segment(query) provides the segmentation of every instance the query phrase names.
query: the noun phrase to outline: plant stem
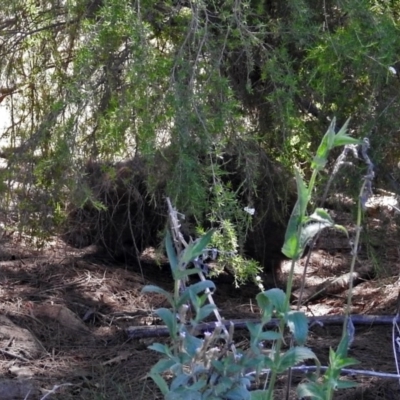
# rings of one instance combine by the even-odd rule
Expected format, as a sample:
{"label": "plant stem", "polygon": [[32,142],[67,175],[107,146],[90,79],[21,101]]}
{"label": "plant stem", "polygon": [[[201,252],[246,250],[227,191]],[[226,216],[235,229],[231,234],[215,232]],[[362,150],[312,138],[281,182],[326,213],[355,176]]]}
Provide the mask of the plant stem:
{"label": "plant stem", "polygon": [[312,193],[315,183],[318,172],[318,170],[316,169],[314,169],[312,175],[310,179],[308,191],[308,201],[310,201]]}
{"label": "plant stem", "polygon": [[[274,363],[275,367],[279,365],[280,357],[280,352],[282,347],[283,339],[283,334],[285,325],[285,321],[283,317],[281,317],[279,325],[279,332],[281,332],[281,337],[277,340],[275,350],[274,359]],[[289,310],[288,309],[290,305],[290,300],[293,282],[294,268],[295,268],[296,260],[293,259],[291,265],[290,271],[286,288],[285,310]],[[271,371],[271,376],[266,397],[266,400],[272,400],[273,391],[276,382],[277,374],[277,369],[275,368]]]}
{"label": "plant stem", "polygon": [[[361,230],[362,214],[362,209],[360,200],[359,200],[357,216],[356,233],[354,244],[353,253],[350,269],[350,277],[348,293],[347,298],[347,302],[345,312],[345,318],[343,326],[343,330],[342,337],[346,336],[347,330],[347,325],[350,313],[351,313],[351,308],[353,285],[353,276],[359,243]],[[364,181],[361,188],[360,195],[361,196],[365,189],[366,181]]]}
{"label": "plant stem", "polygon": [[[290,306],[290,299],[292,290],[294,270],[297,259],[292,259],[291,267],[286,287],[285,310],[288,310]],[[279,365],[280,357],[280,353],[283,341],[283,334],[285,325],[285,321],[283,317],[281,317],[279,325],[279,332],[281,332],[281,337],[277,340],[275,350],[274,359],[274,363],[275,367]],[[277,376],[277,369],[275,368],[271,371],[271,376],[266,397],[266,400],[272,400],[273,392]],[[315,183],[318,172],[315,168],[310,179],[308,190],[307,203],[310,201],[312,193]],[[301,234],[302,225],[302,221],[298,228],[298,238]],[[300,221],[304,219],[305,209],[301,216]],[[299,246],[299,243],[296,245]],[[297,254],[297,248],[296,251]]]}
{"label": "plant stem", "polygon": [[[342,341],[348,334],[348,325],[349,319],[351,312],[351,308],[353,285],[353,276],[357,254],[360,236],[361,228],[362,212],[361,201],[359,200],[358,208],[357,213],[357,218],[356,233],[353,250],[353,255],[350,268],[350,277],[349,286],[345,311],[345,316],[343,325],[342,336]],[[333,395],[334,389],[331,385],[327,385],[327,400],[333,400]],[[362,185],[360,193],[360,198],[364,191],[366,183],[365,180]]]}

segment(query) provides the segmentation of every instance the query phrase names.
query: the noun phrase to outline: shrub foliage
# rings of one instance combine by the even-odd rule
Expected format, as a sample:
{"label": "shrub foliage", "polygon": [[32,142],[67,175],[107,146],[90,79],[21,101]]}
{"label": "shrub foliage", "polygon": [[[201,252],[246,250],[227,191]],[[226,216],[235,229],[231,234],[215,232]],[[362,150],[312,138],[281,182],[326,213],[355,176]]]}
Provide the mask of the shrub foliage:
{"label": "shrub foliage", "polygon": [[[110,210],[108,201],[95,190],[104,183],[88,184],[89,165],[101,164],[103,180],[121,182],[118,163],[140,157],[146,169],[140,179],[140,198],[147,204],[160,204],[160,187],[189,219],[204,229],[204,221],[212,221],[215,227],[232,226],[238,239],[250,230],[244,207],[256,207],[256,214],[278,222],[285,215],[286,185],[268,184],[277,180],[265,177],[266,173],[279,175],[274,168],[265,169],[265,158],[289,168],[309,160],[329,119],[336,115],[340,126],[349,114],[363,137],[368,135],[383,177],[392,172],[398,161],[397,116],[399,106],[397,64],[400,5],[396,2],[368,0],[283,1],[278,0],[176,1],[81,0],[47,1],[3,0],[0,15],[0,73],[1,79],[0,100],[11,118],[4,117],[2,156],[6,167],[1,170],[2,208],[6,213],[12,208],[22,227],[34,233],[48,233],[65,220],[71,206]],[[260,199],[271,201],[272,209]]]}

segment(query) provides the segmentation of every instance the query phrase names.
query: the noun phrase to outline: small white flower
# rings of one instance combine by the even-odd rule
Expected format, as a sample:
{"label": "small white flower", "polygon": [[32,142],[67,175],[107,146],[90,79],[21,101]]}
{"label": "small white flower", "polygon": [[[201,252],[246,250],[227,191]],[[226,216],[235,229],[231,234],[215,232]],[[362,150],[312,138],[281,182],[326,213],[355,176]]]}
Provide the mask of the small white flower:
{"label": "small white flower", "polygon": [[397,75],[397,72],[395,68],[391,66],[388,68],[390,72],[394,75]]}
{"label": "small white flower", "polygon": [[251,215],[254,215],[255,214],[255,210],[254,208],[246,207],[245,206],[244,211]]}

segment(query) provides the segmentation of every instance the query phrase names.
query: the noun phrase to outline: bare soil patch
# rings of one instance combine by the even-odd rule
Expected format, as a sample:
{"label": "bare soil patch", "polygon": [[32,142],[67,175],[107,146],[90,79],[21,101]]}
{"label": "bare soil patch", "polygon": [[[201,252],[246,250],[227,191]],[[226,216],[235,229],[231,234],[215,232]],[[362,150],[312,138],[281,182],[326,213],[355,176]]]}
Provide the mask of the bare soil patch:
{"label": "bare soil patch", "polygon": [[[146,374],[159,356],[146,348],[150,343],[169,339],[128,339],[127,330],[129,326],[145,326],[161,324],[154,315],[154,309],[167,305],[164,298],[156,294],[140,294],[144,284],[155,284],[172,291],[172,280],[165,258],[159,265],[148,251],[143,255],[140,265],[118,264],[94,255],[96,248],[73,249],[56,239],[40,252],[15,235],[3,235],[0,256],[0,366],[0,399],[41,399],[58,384],[59,388],[46,399],[161,399],[160,394]],[[399,239],[395,214],[385,212],[370,216],[358,262],[360,267],[370,264],[375,276],[361,281],[355,288],[352,314],[396,314],[399,289]],[[356,337],[351,349],[351,355],[360,361],[358,369],[396,373],[392,347],[392,326],[356,326]],[[311,255],[306,286],[316,285],[329,278],[336,277],[348,271],[351,250],[340,234],[330,232],[321,238],[318,248]],[[259,315],[255,300],[258,289],[252,283],[238,289],[220,279],[217,283],[215,301],[225,319],[257,319]],[[358,380],[358,388],[337,393],[334,399],[400,399],[400,390],[398,381],[359,376],[347,378]],[[312,326],[308,344],[318,355],[323,365],[327,365],[329,347],[336,347],[340,339],[341,326]],[[347,292],[343,290],[308,302],[302,309],[309,315],[341,315]],[[246,330],[238,330],[235,335],[238,346],[247,346]],[[275,280],[277,285],[284,285],[288,266],[285,262],[280,274]],[[338,222],[351,227],[349,214],[337,215]],[[300,263],[296,269],[296,288],[300,286],[300,277],[304,267]],[[279,382],[280,391],[276,394],[283,397],[286,378],[282,377]],[[295,373],[293,383],[297,384],[303,377]],[[5,334],[8,325],[15,334]],[[266,282],[272,282],[271,277],[266,276]]]}

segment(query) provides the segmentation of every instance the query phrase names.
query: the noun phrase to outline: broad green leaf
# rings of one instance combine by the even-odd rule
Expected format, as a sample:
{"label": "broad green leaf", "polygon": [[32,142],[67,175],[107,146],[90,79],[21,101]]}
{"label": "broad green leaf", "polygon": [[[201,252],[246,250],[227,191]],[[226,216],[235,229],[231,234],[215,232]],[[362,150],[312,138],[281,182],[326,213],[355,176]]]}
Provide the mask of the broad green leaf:
{"label": "broad green leaf", "polygon": [[155,311],[155,312],[163,321],[167,327],[170,335],[172,336],[170,337],[175,337],[176,333],[176,318],[172,312],[168,309],[164,308],[160,308]]}
{"label": "broad green leaf", "polygon": [[[224,372],[225,367],[224,363],[223,363],[219,360],[213,359],[211,362],[212,366],[214,367],[216,371],[221,374]],[[219,377],[219,373],[218,375],[217,378]]]}
{"label": "broad green leaf", "polygon": [[274,366],[274,361],[269,357],[264,356],[262,361],[265,368],[267,368],[272,369]]}
{"label": "broad green leaf", "polygon": [[[336,360],[336,355],[335,351],[331,348],[329,350],[329,366],[334,365],[334,364]],[[347,352],[347,346],[346,348],[346,354]]]}
{"label": "broad green leaf", "polygon": [[197,257],[203,254],[204,249],[205,249],[211,240],[214,230],[210,230],[204,235],[199,239],[192,243],[190,243],[183,253],[181,260],[181,263],[188,263]]}
{"label": "broad green leaf", "polygon": [[147,285],[142,288],[142,293],[156,293],[164,295],[167,299],[170,304],[173,305],[173,298],[171,294],[163,289],[157,286],[153,285]]}
{"label": "broad green leaf", "polygon": [[311,168],[318,171],[322,170],[326,164],[328,158],[329,152],[333,146],[335,136],[335,132],[336,118],[333,119],[327,131],[322,139],[315,156],[311,164]]}
{"label": "broad green leaf", "polygon": [[285,309],[286,301],[286,295],[284,291],[280,289],[276,288],[274,288],[263,292],[265,296],[267,296],[270,301],[276,310],[283,313],[287,311]]}
{"label": "broad green leaf", "polygon": [[[328,140],[327,139],[328,148],[328,152],[333,148],[335,135],[336,135],[335,130],[336,132],[336,118],[335,116],[332,120],[327,132],[327,136]],[[346,122],[342,127],[339,132],[343,131],[345,133],[346,131],[348,122]]]}
{"label": "broad green leaf", "polygon": [[260,309],[263,310],[271,308],[271,312],[272,312],[271,303],[268,298],[268,297],[264,295],[264,292],[260,292],[262,293],[258,293],[256,297],[257,304]]}
{"label": "broad green leaf", "polygon": [[261,329],[261,324],[257,323],[248,322],[247,321],[246,326],[249,332],[251,337],[256,339],[257,338],[259,333]]}
{"label": "broad green leaf", "polygon": [[[159,360],[151,369],[151,373],[155,373],[157,374],[166,372],[166,371],[170,370],[171,367],[176,364],[176,361],[172,359],[167,359],[166,358]],[[147,348],[152,349],[151,345]]]}
{"label": "broad green leaf", "polygon": [[308,196],[309,196],[307,187],[298,170],[296,168],[295,170],[295,174],[297,190],[297,199],[299,203],[299,212],[301,219],[304,216],[306,211],[309,199]]}
{"label": "broad green leaf", "polygon": [[168,230],[166,235],[165,242],[167,254],[173,276],[174,276],[175,272],[178,268],[178,261],[175,250],[169,230]]}
{"label": "broad green leaf", "polygon": [[296,346],[291,348],[285,353],[283,355],[280,359],[278,368],[278,372],[281,373],[285,371],[289,368],[294,366],[300,362],[310,359],[314,359],[317,360],[317,358],[313,351],[306,347]]}
{"label": "broad green leaf", "polygon": [[212,313],[216,308],[217,307],[213,304],[208,304],[202,307],[201,307],[197,315],[195,320],[198,322],[202,321]]}
{"label": "broad green leaf", "polygon": [[[258,294],[256,298],[258,304],[261,308],[265,307],[268,303],[272,304],[273,308],[282,313],[286,312],[285,308],[286,302],[286,293],[282,290],[277,288],[273,288]],[[267,298],[267,303],[266,301]]]}
{"label": "broad green leaf", "polygon": [[185,350],[189,356],[193,358],[197,353],[197,350],[202,348],[203,343],[203,339],[200,339],[190,334],[186,331],[185,332],[184,344]]}
{"label": "broad green leaf", "polygon": [[299,248],[299,228],[303,221],[305,214],[308,202],[308,191],[305,183],[297,170],[295,170],[296,177],[297,193],[297,201],[294,207],[286,229],[285,238],[284,244],[282,248],[282,252],[290,259],[297,259],[301,256],[302,252]]}
{"label": "broad green leaf", "polygon": [[207,281],[202,281],[192,285],[188,287],[185,291],[180,297],[177,303],[177,307],[180,307],[181,305],[186,303],[193,298],[193,296],[197,295],[201,292],[205,291],[207,288],[211,290],[215,290],[215,285],[212,281],[206,280]]}
{"label": "broad green leaf", "polygon": [[282,248],[282,251],[288,258],[293,259],[297,256],[299,244],[298,240],[299,232],[299,227],[301,223],[300,205],[299,200],[297,200],[289,220],[288,223],[285,234],[285,239],[284,244]]}
{"label": "broad green leaf", "polygon": [[326,210],[321,208],[316,208],[312,215],[311,214],[309,218],[314,221],[328,223],[332,225],[334,225],[334,221]]}
{"label": "broad green leaf", "polygon": [[190,294],[188,289],[186,289],[181,295],[176,303],[177,310],[178,309],[183,305],[188,305],[190,298]]}
{"label": "broad green leaf", "polygon": [[[284,255],[290,259],[294,260],[298,260],[301,255],[302,255],[302,251],[300,249],[299,240],[297,230],[295,234],[293,230],[292,230],[289,237],[289,234],[285,239],[285,241],[281,251]],[[288,229],[286,233],[289,233]]]}
{"label": "broad green leaf", "polygon": [[250,399],[253,400],[264,400],[266,397],[266,391],[262,390],[255,390],[250,392]]}
{"label": "broad green leaf", "polygon": [[363,140],[354,138],[348,135],[344,135],[338,136],[338,134],[335,138],[334,145],[334,147],[338,147],[348,145],[357,145],[362,144],[362,141]]}
{"label": "broad green leaf", "polygon": [[156,384],[164,396],[165,396],[169,393],[169,389],[167,384],[166,382],[159,374],[155,373],[150,373],[149,375],[151,378]]}
{"label": "broad green leaf", "polygon": [[195,391],[191,391],[191,387],[190,386],[186,388],[181,387],[175,391],[171,391],[166,395],[164,400],[203,400],[203,397],[201,393]]}
{"label": "broad green leaf", "polygon": [[300,255],[303,254],[304,251],[307,245],[315,236],[316,235],[324,229],[328,227],[332,227],[334,225],[328,222],[309,222],[301,228],[299,247]]}
{"label": "broad green leaf", "polygon": [[263,341],[274,341],[278,340],[282,338],[282,334],[276,331],[269,330],[267,331],[262,331],[262,324],[254,324],[253,326],[248,324],[249,331],[251,332],[251,340],[250,342],[252,351],[256,354],[260,354],[263,347]]}
{"label": "broad green leaf", "polygon": [[344,226],[336,224],[332,227],[335,229],[342,232],[349,238],[349,235],[347,230]]}
{"label": "broad green leaf", "polygon": [[231,388],[232,387],[234,383],[233,380],[232,380],[227,377],[223,377],[219,379],[218,383],[215,387],[214,391],[215,395],[219,396],[225,394],[227,390]]}
{"label": "broad green leaf", "polygon": [[270,322],[272,318],[273,314],[272,304],[270,306],[262,310],[261,323],[264,325]]}
{"label": "broad green leaf", "polygon": [[[191,391],[195,392],[199,392],[200,396],[200,399],[202,399],[202,397],[200,393],[201,390],[207,385],[207,381],[205,379],[201,379],[196,382],[191,384],[190,389]],[[184,400],[188,400],[187,396]]]}
{"label": "broad green leaf", "polygon": [[[337,133],[336,136],[339,136],[347,134],[347,130],[349,123],[351,119],[352,118],[348,118],[346,121]],[[334,121],[336,125],[336,118],[334,118]]]}
{"label": "broad green leaf", "polygon": [[336,147],[348,145],[357,145],[362,143],[362,140],[353,138],[347,134],[347,129],[350,119],[350,117],[335,136],[334,140],[333,147]]}
{"label": "broad green leaf", "polygon": [[190,296],[190,300],[195,312],[198,313],[199,310],[202,304],[201,305],[201,300],[200,296],[197,295],[189,290],[188,291]]}
{"label": "broad green leaf", "polygon": [[346,381],[341,379],[337,381],[336,388],[339,389],[346,389],[353,388],[358,386],[358,382],[350,381]]}
{"label": "broad green leaf", "polygon": [[230,400],[251,400],[250,393],[245,387],[241,386],[239,386],[227,392],[224,398],[226,398]]}
{"label": "broad green leaf", "polygon": [[342,231],[348,236],[347,230],[343,227],[339,225],[335,225],[334,222],[330,216],[324,209],[318,208],[311,216],[306,218],[306,221],[311,221],[313,222],[308,222],[302,226],[299,247],[302,254],[305,248],[312,238],[324,229],[327,228],[335,228]]}
{"label": "broad green leaf", "polygon": [[310,397],[313,400],[326,400],[325,392],[324,388],[321,384],[313,382],[307,382],[309,383],[304,383],[299,385],[297,389],[297,396],[300,398],[306,398]]}
{"label": "broad green leaf", "polygon": [[173,379],[170,385],[170,391],[174,391],[181,387],[186,387],[191,377],[188,375],[183,373],[181,374],[180,374]]}
{"label": "broad green leaf", "polygon": [[198,282],[192,285],[188,288],[189,291],[195,294],[199,294],[201,292],[205,291],[206,289],[210,289],[214,290],[216,288],[215,283],[209,280],[205,280],[205,281]]}
{"label": "broad green leaf", "polygon": [[330,227],[342,232],[346,234],[347,238],[348,236],[348,232],[346,228],[341,225],[334,224],[333,220],[327,211],[321,208],[317,208],[311,216],[307,217],[306,222],[311,221],[324,223],[322,224],[327,225],[324,227]]}
{"label": "broad green leaf", "polygon": [[[153,350],[166,355],[168,356],[172,355],[171,354],[169,347],[167,345],[159,343],[153,343],[153,344],[148,346],[149,349]],[[161,372],[160,370],[159,372]]]}
{"label": "broad green leaf", "polygon": [[244,387],[250,387],[251,383],[253,380],[253,378],[251,377],[247,377],[247,376],[245,377],[241,377],[239,380],[239,384]]}
{"label": "broad green leaf", "polygon": [[342,338],[338,346],[337,352],[336,353],[334,352],[335,357],[337,357],[340,359],[346,358],[348,353],[349,344],[350,340],[349,341],[349,336],[346,332]]}
{"label": "broad green leaf", "polygon": [[340,368],[345,368],[349,366],[355,365],[360,363],[359,361],[354,358],[348,357],[347,357],[343,359],[339,359],[337,362],[337,367]]}
{"label": "broad green leaf", "polygon": [[174,276],[174,280],[181,280],[191,275],[198,274],[201,272],[201,269],[197,268],[188,268],[183,269],[177,268],[179,269],[175,270]]}
{"label": "broad green leaf", "polygon": [[238,374],[242,372],[243,372],[243,366],[235,363],[228,363],[225,370],[227,375],[229,376],[230,375]]}
{"label": "broad green leaf", "polygon": [[307,318],[303,312],[297,311],[288,311],[285,316],[285,320],[290,330],[293,335],[296,342],[300,345],[304,345],[307,339],[308,333],[308,322]]}

